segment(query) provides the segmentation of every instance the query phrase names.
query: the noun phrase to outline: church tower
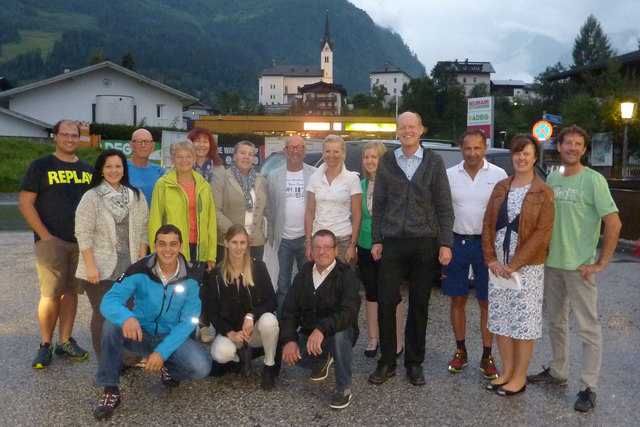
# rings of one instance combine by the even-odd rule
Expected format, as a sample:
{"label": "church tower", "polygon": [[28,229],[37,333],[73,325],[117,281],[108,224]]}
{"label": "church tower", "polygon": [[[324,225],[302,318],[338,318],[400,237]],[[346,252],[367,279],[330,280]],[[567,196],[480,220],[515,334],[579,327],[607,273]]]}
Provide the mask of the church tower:
{"label": "church tower", "polygon": [[323,72],[322,82],[333,84],[333,48],[332,41],[330,37],[329,26],[328,13],[328,9],[326,12],[325,29],[325,33],[321,48],[321,68]]}

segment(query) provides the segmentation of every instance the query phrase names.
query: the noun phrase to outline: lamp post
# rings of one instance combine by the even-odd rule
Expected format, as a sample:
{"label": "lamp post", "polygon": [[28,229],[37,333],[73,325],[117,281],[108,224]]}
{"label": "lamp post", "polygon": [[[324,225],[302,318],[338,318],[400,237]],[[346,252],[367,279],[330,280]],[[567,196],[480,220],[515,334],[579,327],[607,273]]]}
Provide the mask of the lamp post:
{"label": "lamp post", "polygon": [[629,121],[633,116],[635,108],[635,102],[622,102],[621,105],[621,116],[625,124],[623,136],[622,168],[622,178],[628,177],[628,162],[627,158],[628,148],[628,125]]}

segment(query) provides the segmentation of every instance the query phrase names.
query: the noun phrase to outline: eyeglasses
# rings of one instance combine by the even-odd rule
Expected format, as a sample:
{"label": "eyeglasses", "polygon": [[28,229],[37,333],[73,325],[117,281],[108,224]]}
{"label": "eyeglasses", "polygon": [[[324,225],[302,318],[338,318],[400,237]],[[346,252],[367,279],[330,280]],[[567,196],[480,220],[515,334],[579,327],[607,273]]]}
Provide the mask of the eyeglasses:
{"label": "eyeglasses", "polygon": [[312,248],[314,251],[321,252],[328,252],[335,248],[337,246],[333,245],[331,246],[312,246]]}
{"label": "eyeglasses", "polygon": [[305,147],[304,145],[299,146],[295,146],[289,145],[291,146],[286,146],[285,149],[289,151],[302,151],[306,148]]}
{"label": "eyeglasses", "polygon": [[57,136],[65,138],[70,138],[72,139],[79,138],[79,134],[75,133],[58,133]]}
{"label": "eyeglasses", "polygon": [[179,154],[175,155],[175,158],[178,160],[189,160],[193,158],[193,155],[189,153],[190,154]]}
{"label": "eyeglasses", "polygon": [[154,144],[154,141],[152,140],[133,140],[132,143],[136,145],[149,145]]}

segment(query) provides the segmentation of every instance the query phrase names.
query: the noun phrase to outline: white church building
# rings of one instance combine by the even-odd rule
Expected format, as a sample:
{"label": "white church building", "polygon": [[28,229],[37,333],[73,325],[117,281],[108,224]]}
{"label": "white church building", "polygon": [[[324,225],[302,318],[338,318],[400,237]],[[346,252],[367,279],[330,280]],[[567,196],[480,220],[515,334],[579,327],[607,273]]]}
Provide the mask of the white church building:
{"label": "white church building", "polygon": [[259,78],[259,103],[273,110],[282,109],[287,109],[303,100],[300,89],[304,86],[320,82],[333,84],[333,47],[329,31],[328,13],[325,23],[325,34],[321,46],[320,66],[314,65],[278,65],[264,70]]}

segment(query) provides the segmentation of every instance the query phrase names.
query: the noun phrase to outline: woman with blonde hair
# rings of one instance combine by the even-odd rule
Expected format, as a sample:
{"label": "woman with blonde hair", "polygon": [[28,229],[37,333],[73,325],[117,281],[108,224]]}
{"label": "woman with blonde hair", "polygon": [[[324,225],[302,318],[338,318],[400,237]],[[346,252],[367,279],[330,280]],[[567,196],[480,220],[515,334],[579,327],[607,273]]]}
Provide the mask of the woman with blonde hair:
{"label": "woman with blonde hair", "polygon": [[[378,341],[378,295],[377,290],[380,261],[375,261],[371,254],[372,241],[371,228],[371,213],[376,174],[379,160],[386,151],[386,147],[379,141],[371,141],[364,146],[362,151],[363,179],[361,180],[362,192],[362,219],[358,241],[357,252],[360,275],[365,291],[366,320],[369,337],[364,353],[366,357],[375,357],[379,346]],[[404,316],[402,300],[398,305],[396,311],[397,355],[402,352]]]}
{"label": "woman with blonde hair", "polygon": [[311,261],[311,236],[320,229],[330,230],[337,237],[338,253],[338,258],[353,267],[357,257],[356,248],[362,217],[362,188],[357,174],[346,169],[344,162],[346,154],[345,141],[338,135],[328,135],[325,139],[323,145],[323,158],[324,162],[320,167],[310,178],[307,188],[307,202],[305,214],[305,242],[307,259]]}
{"label": "woman with blonde hair", "polygon": [[264,348],[264,365],[261,386],[265,391],[274,388],[277,370],[275,361],[279,331],[278,321],[274,313],[276,306],[275,292],[265,264],[261,261],[251,257],[249,247],[249,235],[243,225],[235,224],[229,227],[224,237],[224,255],[222,261],[209,273],[209,285],[205,288],[203,297],[207,314],[216,332],[211,348],[212,359],[219,364],[225,364],[231,362],[239,362],[244,377],[250,375],[251,348]]}

